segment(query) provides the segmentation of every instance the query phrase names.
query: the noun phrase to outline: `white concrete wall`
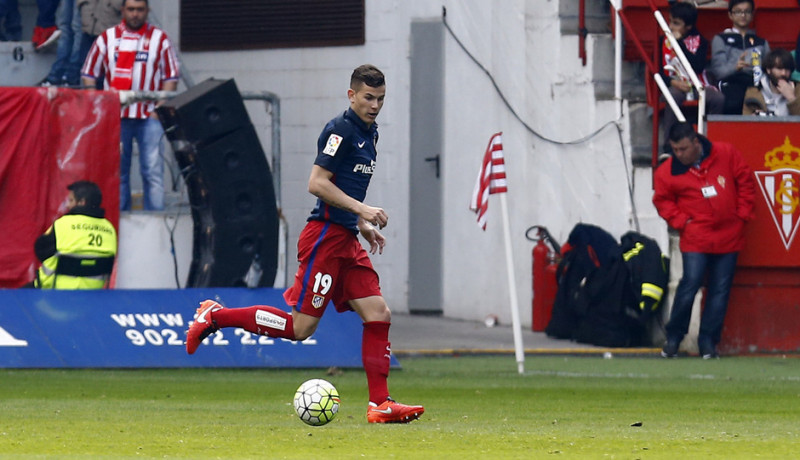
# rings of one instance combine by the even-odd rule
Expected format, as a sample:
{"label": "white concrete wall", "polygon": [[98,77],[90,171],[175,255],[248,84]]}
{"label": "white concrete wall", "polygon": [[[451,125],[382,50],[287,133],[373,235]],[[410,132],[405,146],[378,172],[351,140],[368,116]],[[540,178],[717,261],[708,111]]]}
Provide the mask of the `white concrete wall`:
{"label": "white concrete wall", "polygon": [[[181,212],[123,212],[120,217],[117,266],[115,289],[175,289],[185,287],[191,262],[192,250],[192,231],[193,223],[188,209]],[[175,238],[170,238],[171,233]]]}
{"label": "white concrete wall", "polygon": [[[574,145],[561,145],[543,141],[524,127],[504,104],[487,76],[473,63],[450,36],[446,34],[445,123],[443,162],[444,315],[457,318],[480,319],[491,313],[507,324],[510,318],[499,199],[491,197],[488,231],[481,232],[467,208],[479,164],[491,133],[503,131],[509,187],[508,199],[517,291],[523,324],[530,325],[532,243],[523,238],[527,227],[545,224],[562,243],[576,222],[594,223],[619,236],[634,227],[628,183],[635,184],[639,221],[644,232],[659,239],[666,251],[666,234],[650,203],[650,169],[632,172],[625,103],[594,100],[591,65],[581,66],[576,36],[560,36],[557,0],[445,0],[441,2],[366,0],[366,44],[362,46],[196,53],[183,53],[182,60],[197,83],[207,78],[234,78],[241,91],[268,90],[280,95],[282,107],[282,206],[289,223],[289,247],[291,253],[314,199],[305,191],[317,137],[324,123],[347,107],[346,90],[351,69],[369,61],[387,74],[387,99],[379,120],[381,134],[379,165],[366,202],[384,207],[392,218],[385,232],[389,242],[384,255],[373,257],[388,302],[395,311],[407,311],[409,244],[408,240],[409,76],[410,22],[417,19],[439,20],[443,4],[447,9],[447,21],[471,53],[488,69],[513,109],[532,130],[547,138],[564,142],[584,138],[615,119],[619,109],[624,115],[620,122],[624,152],[615,125],[604,128],[590,141]],[[171,0],[151,0],[151,8],[174,42],[179,43],[178,2]],[[288,270],[291,274],[297,267],[292,257]]]}

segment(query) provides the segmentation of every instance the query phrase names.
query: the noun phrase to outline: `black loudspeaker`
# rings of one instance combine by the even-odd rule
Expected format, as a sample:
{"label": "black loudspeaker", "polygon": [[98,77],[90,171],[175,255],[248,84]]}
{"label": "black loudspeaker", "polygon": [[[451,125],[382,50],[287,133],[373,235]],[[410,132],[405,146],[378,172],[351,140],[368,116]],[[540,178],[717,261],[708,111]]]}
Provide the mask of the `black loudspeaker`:
{"label": "black loudspeaker", "polygon": [[251,123],[242,99],[234,80],[226,80],[208,79],[192,87],[163,104],[157,111],[166,134],[170,140],[175,139],[199,145],[205,144],[233,131]]}
{"label": "black loudspeaker", "polygon": [[207,80],[163,104],[157,110],[166,134],[171,143],[188,191],[194,224],[193,256],[186,287],[273,286],[277,270],[278,252],[278,215],[271,171],[255,130],[251,124],[240,95],[233,81]]}

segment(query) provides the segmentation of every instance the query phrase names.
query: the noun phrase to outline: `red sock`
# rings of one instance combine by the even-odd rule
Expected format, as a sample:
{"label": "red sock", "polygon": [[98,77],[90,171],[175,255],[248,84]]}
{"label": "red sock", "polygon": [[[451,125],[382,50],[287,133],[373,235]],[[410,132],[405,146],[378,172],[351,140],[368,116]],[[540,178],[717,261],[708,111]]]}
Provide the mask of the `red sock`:
{"label": "red sock", "polygon": [[244,308],[226,308],[212,313],[212,319],[218,328],[231,327],[240,327],[252,333],[269,336],[275,338],[283,338],[295,340],[292,314],[271,306],[258,305]]}
{"label": "red sock", "polygon": [[390,367],[390,343],[388,339],[390,322],[365,322],[362,337],[362,360],[366,374],[369,392],[369,400],[374,403],[379,404],[383,403],[389,396],[387,381]]}

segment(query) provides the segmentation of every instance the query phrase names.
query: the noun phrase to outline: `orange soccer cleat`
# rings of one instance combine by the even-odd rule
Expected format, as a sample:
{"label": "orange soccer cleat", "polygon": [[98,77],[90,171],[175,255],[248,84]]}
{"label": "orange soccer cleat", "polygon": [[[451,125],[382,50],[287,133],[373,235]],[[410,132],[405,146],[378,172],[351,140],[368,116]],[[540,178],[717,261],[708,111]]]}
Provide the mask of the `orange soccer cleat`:
{"label": "orange soccer cleat", "polygon": [[188,354],[193,354],[205,338],[218,330],[216,324],[211,318],[211,313],[225,308],[218,303],[212,300],[206,300],[201,302],[200,306],[196,311],[195,319],[187,331],[186,348]]}
{"label": "orange soccer cleat", "polygon": [[412,406],[401,404],[389,398],[380,405],[376,405],[370,401],[367,411],[367,419],[369,423],[409,423],[419,418],[424,412],[424,407],[418,405]]}

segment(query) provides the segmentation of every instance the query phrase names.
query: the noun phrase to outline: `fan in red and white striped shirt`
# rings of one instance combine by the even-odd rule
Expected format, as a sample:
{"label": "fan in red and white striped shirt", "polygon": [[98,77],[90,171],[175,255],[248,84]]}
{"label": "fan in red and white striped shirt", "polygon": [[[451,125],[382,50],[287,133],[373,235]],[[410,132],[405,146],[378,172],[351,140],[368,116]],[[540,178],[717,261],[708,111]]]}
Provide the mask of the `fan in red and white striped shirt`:
{"label": "fan in red and white striped shirt", "polygon": [[[169,39],[164,31],[150,24],[145,24],[137,31],[130,31],[123,22],[107,30],[98,37],[88,54],[82,69],[82,76],[97,79],[103,70],[105,70],[104,89],[129,89],[135,91],[165,91],[164,82],[177,82],[179,75],[179,67],[177,57]],[[120,54],[120,47],[124,42],[123,37],[139,37],[135,47],[135,54],[130,73],[130,88],[120,88],[114,85],[113,79],[119,72],[117,60]],[[147,118],[154,107],[154,102],[137,102],[122,108],[121,118]]]}
{"label": "fan in red and white striped shirt", "polygon": [[[124,0],[122,8],[122,22],[104,31],[93,43],[82,70],[82,82],[92,88],[101,74],[105,71],[104,88],[119,91],[176,91],[178,83],[179,72],[177,56],[165,32],[147,23],[149,8],[147,0]],[[138,144],[140,169],[142,177],[142,206],[144,210],[164,210],[164,192],[163,129],[154,112],[156,102],[146,101],[127,104],[121,108],[120,133],[120,210],[131,210],[133,196],[130,183],[130,172],[134,141]]]}

